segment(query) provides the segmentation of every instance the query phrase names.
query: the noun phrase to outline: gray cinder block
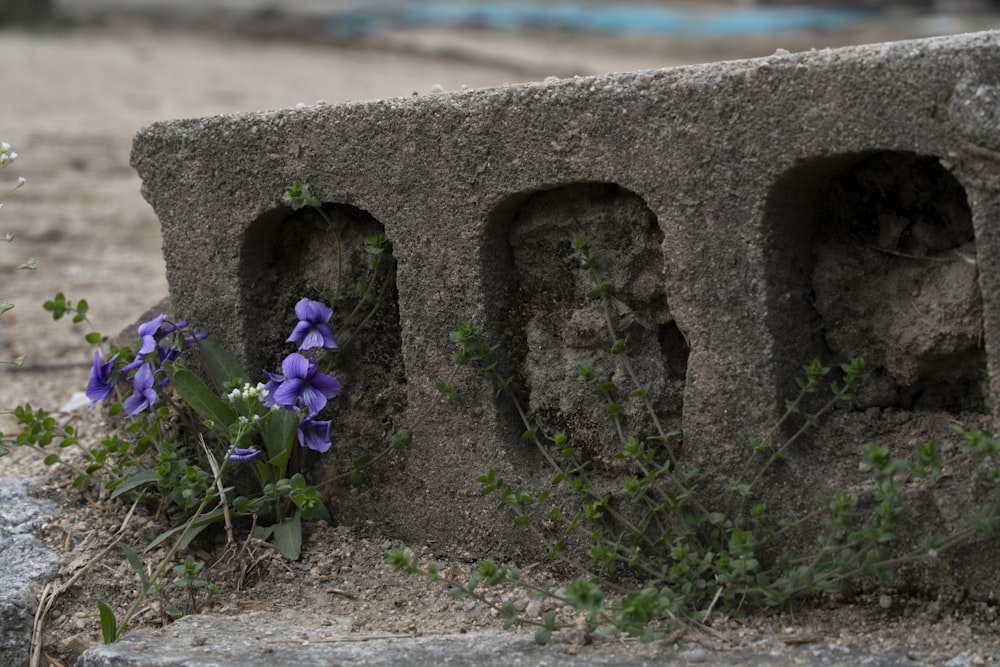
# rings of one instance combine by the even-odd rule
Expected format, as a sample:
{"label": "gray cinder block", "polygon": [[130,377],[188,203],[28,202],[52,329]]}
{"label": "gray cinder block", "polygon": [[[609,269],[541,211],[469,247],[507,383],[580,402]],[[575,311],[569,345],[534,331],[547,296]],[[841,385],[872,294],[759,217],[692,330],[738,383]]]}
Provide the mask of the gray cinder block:
{"label": "gray cinder block", "polygon": [[[296,178],[306,183],[351,230],[384,230],[396,252],[398,305],[344,381],[345,392],[333,409],[340,458],[375,450],[436,396],[430,380],[450,373],[448,334],[458,320],[473,320],[501,345],[501,360],[525,401],[551,427],[570,427],[598,461],[609,459],[608,428],[575,380],[576,364],[606,350],[594,305],[578,295],[584,283],[567,259],[569,233],[584,231],[603,254],[602,271],[618,286],[618,320],[667,428],[683,430],[682,465],[701,469],[705,493],[719,492],[749,457],[748,438],[765,435],[794,391],[799,368],[815,356],[831,364],[861,354],[873,373],[851,416],[890,427],[899,416],[985,414],[985,399],[1000,403],[1000,32],[983,33],[452,93],[157,123],[136,135],[132,158],[146,197],[161,220],[171,298],[177,313],[230,346],[255,371],[276,366],[296,299],[330,288],[330,242],[315,221],[282,205],[279,193]],[[382,468],[368,490],[343,494],[337,512],[344,522],[366,519],[407,540],[503,557],[537,552],[480,496],[474,476],[490,467],[509,480],[543,489],[550,474],[540,456],[517,438],[523,427],[482,376],[465,372],[457,380],[464,402],[435,411],[415,432],[410,451]],[[841,454],[800,447],[761,492],[770,506],[798,513],[816,496],[857,477],[856,446],[875,436],[864,431]],[[916,533],[940,529],[980,497],[970,484],[919,500],[931,515],[913,523]],[[960,579],[974,575],[975,566],[956,561]],[[980,382],[989,358],[991,387]]]}

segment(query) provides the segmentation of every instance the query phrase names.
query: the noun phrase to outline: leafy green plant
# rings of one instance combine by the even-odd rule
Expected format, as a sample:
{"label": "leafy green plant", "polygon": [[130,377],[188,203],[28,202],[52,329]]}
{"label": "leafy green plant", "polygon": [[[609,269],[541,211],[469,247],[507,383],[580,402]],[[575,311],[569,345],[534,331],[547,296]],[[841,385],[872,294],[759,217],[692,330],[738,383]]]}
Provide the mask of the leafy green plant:
{"label": "leafy green plant", "polygon": [[[618,440],[616,458],[631,468],[613,484],[595,478],[596,463],[583,459],[569,432],[547,433],[519,403],[511,389],[514,380],[501,372],[495,347],[473,323],[460,323],[450,337],[459,348],[452,357],[457,366],[477,365],[492,378],[499,394],[510,396],[524,425],[523,440],[533,443],[554,472],[549,487],[541,491],[508,484],[490,469],[478,477],[483,494],[498,496],[498,508],[512,513],[513,521],[551,544],[550,556],[581,574],[557,597],[547,585],[531,592],[558,598],[582,616],[586,628],[612,634],[625,633],[645,641],[662,637],[682,623],[696,625],[714,611],[733,614],[783,607],[804,596],[845,594],[859,578],[884,576],[903,563],[935,557],[979,532],[991,532],[997,527],[993,509],[988,505],[955,534],[928,539],[917,548],[899,553],[896,533],[903,506],[902,479],[912,476],[932,478],[963,459],[987,463],[992,479],[1000,479],[996,453],[999,440],[977,430],[957,430],[964,442],[959,455],[942,462],[936,442],[923,443],[909,458],[894,458],[886,445],[873,444],[862,447],[862,465],[871,479],[867,491],[818,498],[814,512],[778,522],[756,497],[759,485],[786,460],[790,448],[837,406],[849,404],[865,375],[861,358],[843,364],[835,371],[815,360],[803,367],[798,396],[786,402],[784,413],[766,437],[752,441],[743,475],[729,481],[727,497],[702,497],[696,470],[684,471],[672,446],[679,433],[664,431],[655,412],[649,385],[640,381],[629,359],[627,338],[616,330],[609,301],[616,287],[603,279],[589,240],[579,234],[571,240],[576,259],[593,284],[586,297],[601,300],[608,334],[607,358],[619,365],[630,384],[620,387],[596,362],[580,365],[579,379],[602,406]],[[492,602],[477,591],[480,585],[527,587],[521,571],[484,561],[467,582],[447,581],[456,596],[473,596],[497,609],[506,627],[516,624],[536,625],[536,641],[545,642],[563,625],[552,614],[540,620],[520,618],[510,606]],[[396,549],[387,555],[390,567],[439,582],[442,576],[434,564],[421,566],[416,557]],[[800,551],[775,551],[784,535],[818,526],[817,547]],[[629,433],[624,402],[633,401],[648,412],[653,432]],[[557,525],[560,536],[554,541],[546,537]],[[806,401],[826,390],[827,399]],[[819,404],[814,411],[805,410],[806,402]]]}
{"label": "leafy green plant", "polygon": [[200,577],[204,564],[196,561],[188,554],[184,562],[174,567],[173,572],[175,578],[171,583],[179,594],[179,599],[176,603],[168,600],[163,609],[173,618],[177,618],[199,612],[216,591],[216,586],[210,582]]}
{"label": "leafy green plant", "polygon": [[[356,283],[356,295],[345,294],[340,267],[347,253],[337,228],[307,185],[296,182],[285,190],[283,200],[295,210],[311,206],[327,223],[328,232],[336,239],[338,267],[334,289],[325,295],[329,303],[342,309],[338,324],[347,334],[338,340],[332,329],[333,307],[306,296],[294,305],[298,321],[286,341],[297,347],[280,362],[281,369],[256,382],[222,346],[203,334],[189,334],[187,321],[171,321],[164,312],[138,325],[135,345],[118,347],[92,327],[87,300],[73,301],[61,292],[43,304],[56,321],[66,317],[91,326],[85,340],[97,348],[86,392],[92,404],[103,403],[120,427],[93,449],[82,448],[82,465],[59,454],[79,442],[78,433],[44,412],[24,405],[15,412],[23,429],[14,442],[43,452],[46,463],[75,466],[74,486],[97,480],[113,499],[145,499],[156,504],[170,525],[138,553],[123,543],[122,550],[141,581],[139,596],[120,620],[105,602],[98,603],[105,642],[118,638],[153,591],[168,599],[168,592],[162,581],[176,554],[206,529],[223,523],[232,541],[233,520],[245,518],[259,540],[273,539],[284,558],[297,559],[301,552],[303,521],[330,517],[321,497],[321,487],[345,479],[356,485],[364,482],[364,471],[388,454],[408,447],[413,436],[410,427],[395,432],[382,451],[360,457],[349,471],[314,484],[307,481],[304,465],[307,450],[325,454],[331,447],[331,420],[320,416],[340,392],[340,382],[334,374],[347,349],[359,342],[384,306],[393,282],[395,266],[391,245],[383,233],[368,237],[360,249],[367,261],[367,275]],[[165,603],[166,614],[174,617],[197,608],[199,594],[212,592],[198,564],[189,558],[174,567],[174,589],[182,589],[181,601]],[[148,575],[140,555],[162,546],[170,547]]]}

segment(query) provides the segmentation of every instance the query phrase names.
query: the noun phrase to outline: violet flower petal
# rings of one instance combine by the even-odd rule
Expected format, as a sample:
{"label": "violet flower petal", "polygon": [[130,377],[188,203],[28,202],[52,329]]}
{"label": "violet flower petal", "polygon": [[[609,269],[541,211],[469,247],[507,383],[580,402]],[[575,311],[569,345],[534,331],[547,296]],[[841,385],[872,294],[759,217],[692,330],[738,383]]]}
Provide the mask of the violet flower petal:
{"label": "violet flower petal", "polygon": [[162,313],[152,320],[141,324],[138,328],[138,334],[141,340],[141,346],[137,356],[145,355],[153,351],[156,346],[155,336],[166,317],[166,313]]}
{"label": "violet flower petal", "polygon": [[86,390],[86,396],[91,399],[89,407],[100,401],[107,400],[113,392],[116,378],[112,370],[119,353],[115,353],[107,362],[102,364],[99,350],[95,352],[94,361]]}
{"label": "violet flower petal", "polygon": [[323,453],[329,450],[331,446],[331,439],[330,434],[332,421],[313,420],[310,416],[298,423],[297,430],[297,434],[300,445],[318,452]]}

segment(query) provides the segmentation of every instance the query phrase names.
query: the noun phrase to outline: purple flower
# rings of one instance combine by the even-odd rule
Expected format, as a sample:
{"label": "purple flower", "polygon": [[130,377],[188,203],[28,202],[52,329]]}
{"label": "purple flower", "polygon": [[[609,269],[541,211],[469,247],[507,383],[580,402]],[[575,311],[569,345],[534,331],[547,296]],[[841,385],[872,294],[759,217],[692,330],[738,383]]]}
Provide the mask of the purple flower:
{"label": "purple flower", "polygon": [[155,349],[156,345],[155,335],[159,332],[161,326],[166,317],[166,313],[162,313],[148,322],[140,324],[138,328],[138,334],[141,340],[141,347],[136,356],[141,356],[150,353]]}
{"label": "purple flower", "polygon": [[[158,346],[156,348],[157,355],[159,362],[159,368],[162,370],[164,362],[176,360],[180,355],[180,348],[173,346]],[[163,387],[169,382],[169,378],[165,376],[159,381],[159,386]]]}
{"label": "purple flower", "polygon": [[142,357],[136,356],[132,361],[125,365],[121,369],[121,374],[126,375],[131,372],[137,369],[145,363],[147,363]]}
{"label": "purple flower", "polygon": [[320,302],[304,298],[295,305],[294,309],[299,321],[286,342],[300,343],[299,350],[306,350],[319,347],[337,350],[338,346],[328,323],[332,316],[332,309]]}
{"label": "purple flower", "polygon": [[300,422],[297,427],[297,434],[300,445],[321,453],[328,451],[331,446],[331,421],[327,421],[315,420],[311,417],[307,417]]}
{"label": "purple flower", "polygon": [[134,393],[124,401],[123,407],[129,415],[133,416],[144,410],[153,406],[157,399],[157,393],[152,389],[154,378],[154,373],[150,363],[143,363],[138,369],[132,378]]}
{"label": "purple flower", "polygon": [[182,320],[176,323],[168,322],[162,329],[162,334],[166,335],[167,334],[172,333],[177,330],[184,329],[188,326],[188,320]]}
{"label": "purple flower", "polygon": [[102,364],[99,350],[94,352],[94,362],[86,390],[86,396],[92,400],[88,407],[89,407],[100,401],[108,399],[112,393],[114,388],[116,378],[112,370],[115,361],[120,353],[115,353],[106,363]]}
{"label": "purple flower", "polygon": [[228,453],[228,460],[240,463],[256,463],[261,452],[259,450],[251,448],[240,448],[232,446]]}
{"label": "purple flower", "polygon": [[[284,379],[274,389],[270,396],[273,400],[272,404],[292,409],[300,399],[308,411],[308,416],[314,416],[324,407],[328,399],[336,397],[340,392],[340,383],[336,378],[330,375],[317,372],[317,364],[314,358],[307,359],[296,352],[285,358],[282,363]],[[267,374],[272,381],[274,376]],[[267,385],[270,392],[271,383]]]}
{"label": "purple flower", "polygon": [[265,386],[265,391],[267,392],[267,396],[264,402],[264,406],[269,408],[277,405],[274,395],[276,391],[284,381],[284,377],[265,370],[263,370],[268,380]]}

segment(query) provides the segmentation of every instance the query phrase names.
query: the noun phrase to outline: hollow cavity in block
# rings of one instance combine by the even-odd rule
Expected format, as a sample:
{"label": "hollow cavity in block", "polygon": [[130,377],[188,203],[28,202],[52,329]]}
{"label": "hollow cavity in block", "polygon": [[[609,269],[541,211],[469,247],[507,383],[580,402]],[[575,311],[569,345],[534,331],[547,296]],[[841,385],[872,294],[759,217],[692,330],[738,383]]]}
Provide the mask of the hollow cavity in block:
{"label": "hollow cavity in block", "polygon": [[772,330],[785,341],[778,349],[799,364],[815,356],[832,363],[862,356],[871,375],[858,397],[861,405],[933,410],[982,410],[985,357],[982,336],[982,309],[971,215],[964,189],[935,157],[905,152],[880,152],[807,162],[794,169],[774,186],[768,208],[768,225],[773,235],[771,274],[782,277],[775,286]]}
{"label": "hollow cavity in block", "polygon": [[[610,184],[579,184],[533,193],[509,208],[505,225],[509,267],[506,305],[496,313],[502,324],[505,361],[515,370],[514,383],[530,413],[546,433],[566,432],[585,455],[610,461],[620,445],[615,429],[608,418],[605,398],[593,395],[597,384],[580,381],[581,366],[590,365],[601,382],[609,381],[617,385],[608,398],[622,405],[625,432],[641,438],[655,435],[654,424],[640,398],[629,398],[629,393],[648,385],[648,395],[665,430],[679,430],[688,352],[686,343],[671,314],[664,286],[663,236],[655,216],[639,196]],[[587,296],[596,286],[594,276],[581,269],[571,241],[576,233],[590,240],[600,280],[614,286],[608,300]],[[609,353],[615,339],[624,340],[627,354],[619,357]]]}
{"label": "hollow cavity in block", "polygon": [[[406,410],[406,382],[402,356],[400,320],[394,267],[378,272],[371,267],[373,255],[366,251],[366,241],[385,232],[382,224],[365,211],[344,204],[324,204],[324,217],[311,208],[275,211],[254,222],[247,233],[240,268],[240,287],[243,298],[243,329],[247,341],[248,371],[262,375],[264,369],[280,374],[281,360],[297,347],[285,342],[297,322],[293,307],[304,296],[330,305],[334,312],[330,324],[340,347],[332,373],[341,381],[341,394],[329,403],[320,418],[333,420],[333,454],[326,454],[341,470],[350,469],[350,462],[365,454],[374,454],[388,444]],[[371,301],[365,298],[361,289],[370,290]]]}

